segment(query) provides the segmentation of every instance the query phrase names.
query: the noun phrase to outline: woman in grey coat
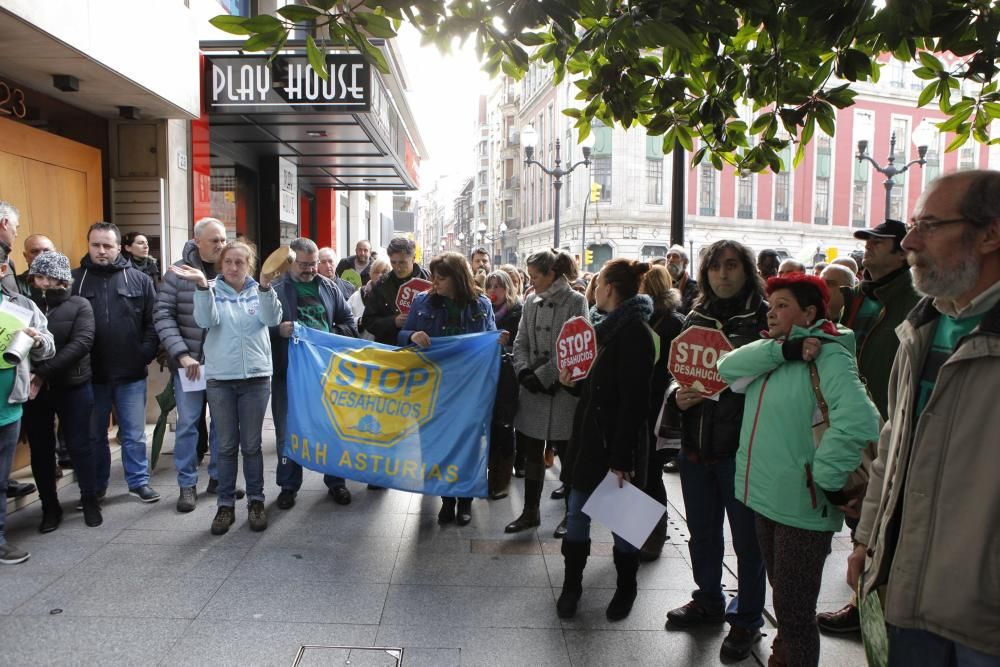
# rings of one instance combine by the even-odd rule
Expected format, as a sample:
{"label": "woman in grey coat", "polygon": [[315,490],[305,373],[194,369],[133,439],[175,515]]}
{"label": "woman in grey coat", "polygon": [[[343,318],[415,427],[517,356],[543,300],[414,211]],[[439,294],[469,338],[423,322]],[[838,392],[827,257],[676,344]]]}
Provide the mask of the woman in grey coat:
{"label": "woman in grey coat", "polygon": [[[525,504],[522,514],[505,528],[505,532],[514,533],[540,525],[539,505],[545,475],[544,452],[547,443],[558,451],[563,450],[571,435],[577,399],[560,387],[556,362],[556,342],[563,324],[574,316],[589,316],[586,298],[572,289],[570,282],[578,276],[574,259],[564,251],[542,250],[527,257],[527,270],[535,292],[525,299],[521,321],[513,348],[513,364],[522,388],[514,423],[518,448],[525,455]],[[564,531],[562,524],[556,534]]]}

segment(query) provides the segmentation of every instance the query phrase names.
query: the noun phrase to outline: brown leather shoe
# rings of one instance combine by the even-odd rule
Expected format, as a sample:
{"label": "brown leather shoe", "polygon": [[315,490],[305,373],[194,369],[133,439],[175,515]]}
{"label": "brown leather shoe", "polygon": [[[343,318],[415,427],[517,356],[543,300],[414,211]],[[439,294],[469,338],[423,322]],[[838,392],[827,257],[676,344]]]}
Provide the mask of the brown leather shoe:
{"label": "brown leather shoe", "polygon": [[860,631],[860,618],[858,609],[854,604],[849,604],[839,610],[834,612],[823,612],[817,614],[817,624],[820,630],[831,633],[841,634],[856,633]]}

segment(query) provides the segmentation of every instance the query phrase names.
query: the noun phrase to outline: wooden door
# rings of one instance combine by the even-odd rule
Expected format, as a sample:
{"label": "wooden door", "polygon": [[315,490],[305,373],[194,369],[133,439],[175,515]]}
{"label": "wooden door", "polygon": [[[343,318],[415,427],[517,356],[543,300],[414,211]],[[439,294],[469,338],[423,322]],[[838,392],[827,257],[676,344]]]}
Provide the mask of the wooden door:
{"label": "wooden door", "polygon": [[101,159],[100,150],[31,127],[21,123],[0,118],[0,198],[13,204],[20,210],[20,225],[12,256],[19,272],[25,271],[21,242],[29,235],[39,233],[50,237],[57,249],[69,257],[71,265],[75,267],[86,252],[86,231],[92,223],[103,219]]}

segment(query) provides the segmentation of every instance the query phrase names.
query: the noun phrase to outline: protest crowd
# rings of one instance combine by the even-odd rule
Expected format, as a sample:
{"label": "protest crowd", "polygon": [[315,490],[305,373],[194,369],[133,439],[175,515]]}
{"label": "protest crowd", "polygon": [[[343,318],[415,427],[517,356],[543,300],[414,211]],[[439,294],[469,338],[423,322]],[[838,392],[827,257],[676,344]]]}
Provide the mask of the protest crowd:
{"label": "protest crowd", "polygon": [[[114,415],[128,495],[155,504],[146,431],[147,367],[158,359],[169,368],[177,416],[173,452],[180,514],[213,496],[218,510],[208,529],[215,536],[238,528],[238,500],[246,499],[248,530],[266,531],[269,512],[293,511],[309,459],[296,431],[296,347],[316,332],[352,339],[352,354],[372,349],[367,372],[378,372],[378,354],[428,355],[455,337],[489,337],[493,386],[482,386],[483,434],[455,444],[483,460],[485,492],[442,493],[437,522],[451,530],[475,521],[475,504],[505,498],[513,485],[523,485],[524,506],[505,528],[507,534],[539,529],[545,470],[558,464],[561,523],[543,527],[561,539],[564,578],[556,606],[560,619],[573,618],[585,590],[592,520],[583,507],[602,485],[633,485],[662,506],[667,502],[663,474],[679,474],[690,537],[688,546],[695,587],[687,604],[663,611],[667,628],[684,632],[729,623],[719,654],[726,660],[742,660],[760,640],[768,582],[778,626],[768,665],[813,666],[820,662],[820,631],[856,634],[869,613],[884,621],[890,665],[1000,665],[1000,494],[995,396],[1000,385],[1000,171],[965,171],[943,175],[926,188],[910,221],[889,220],[853,235],[865,244],[863,260],[808,267],[724,238],[705,247],[696,265],[680,245],[649,263],[618,257],[588,275],[565,250],[540,250],[519,266],[492,266],[489,251],[444,252],[419,265],[414,241],[394,237],[382,253],[364,240],[344,260],[305,237],[291,241],[283,274],[264,273],[256,249],[210,217],[197,221],[180,259],[161,272],[143,235],[122,236],[114,224],[98,221],[87,231],[88,252],[76,266],[49,239],[36,235],[23,240],[26,266],[14,271],[19,210],[0,200],[0,311],[19,322],[0,365],[0,479],[9,479],[15,446],[24,432],[42,509],[39,532],[55,532],[77,501],[87,527],[103,525],[102,502],[112,493],[109,425]],[[614,534],[615,593],[605,613],[612,622],[628,617],[638,596],[642,563],[658,559],[668,535],[665,511],[640,545]],[[672,367],[672,344],[707,332],[724,344],[706,367],[687,357],[683,376]],[[575,354],[590,366],[583,380],[560,361],[559,343],[568,322],[593,339],[594,354]],[[843,568],[855,594],[838,610],[816,609],[825,566]],[[261,435],[268,407],[274,422],[278,460],[274,506],[267,506]],[[728,524],[739,572],[735,597],[723,592],[724,522]],[[17,565],[31,556],[4,538],[5,497],[0,495],[0,564]],[[80,494],[64,506],[55,489],[60,461],[73,468]],[[847,522],[855,546],[846,563],[830,560],[832,538]],[[351,504],[346,478],[325,470],[323,479],[333,503]],[[717,392],[684,379],[692,374],[723,384]],[[440,489],[465,474],[444,469]],[[378,493],[384,486],[369,477],[366,492]],[[417,420],[419,397],[406,407]],[[320,449],[328,462],[340,454]],[[414,292],[403,309],[400,294]]]}

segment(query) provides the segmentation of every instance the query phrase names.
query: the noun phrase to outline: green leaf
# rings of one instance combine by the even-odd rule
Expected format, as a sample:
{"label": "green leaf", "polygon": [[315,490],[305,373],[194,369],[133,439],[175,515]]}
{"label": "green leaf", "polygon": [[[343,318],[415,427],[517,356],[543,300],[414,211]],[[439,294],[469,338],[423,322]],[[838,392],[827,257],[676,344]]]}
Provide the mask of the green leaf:
{"label": "green leaf", "polygon": [[921,51],[918,55],[920,61],[923,66],[935,72],[940,72],[943,70],[943,66],[939,59],[929,52],[927,51]]}
{"label": "green leaf", "polygon": [[516,39],[525,46],[539,46],[549,41],[543,33],[523,32]]}
{"label": "green leaf", "polygon": [[956,137],[946,148],[946,152],[951,152],[958,149],[967,142],[970,136],[968,128],[964,133],[959,133]]}
{"label": "green leaf", "polygon": [[248,35],[252,33],[244,25],[247,19],[243,17],[227,15],[221,15],[209,19],[210,24],[218,29],[230,34],[239,35]]}
{"label": "green leaf", "polygon": [[287,35],[287,31],[281,30],[256,34],[247,39],[241,48],[245,52],[254,52],[263,51],[271,48],[281,41],[284,36]]}
{"label": "green leaf", "polygon": [[325,12],[329,12],[332,8],[336,6],[340,0],[306,0],[308,4],[313,6]]}
{"label": "green leaf", "polygon": [[323,14],[316,9],[311,7],[299,5],[287,5],[278,9],[276,12],[289,21],[296,23],[314,21]]}
{"label": "green leaf", "polygon": [[315,72],[325,81],[329,79],[329,75],[326,65],[325,51],[320,49],[311,35],[307,35],[306,43],[307,51],[307,57],[310,65]]}
{"label": "green leaf", "polygon": [[379,38],[390,39],[397,36],[395,31],[387,18],[383,16],[371,13],[359,13],[354,16],[360,25],[362,25],[367,33],[374,37]]}
{"label": "green leaf", "polygon": [[990,118],[1000,118],[1000,103],[992,102],[985,102],[983,106]]}
{"label": "green leaf", "polygon": [[932,100],[933,100],[937,91],[938,87],[937,83],[932,83],[924,88],[921,92],[917,102],[917,107],[922,107],[928,104]]}
{"label": "green leaf", "polygon": [[246,20],[243,25],[251,32],[256,33],[263,33],[272,32],[284,29],[284,24],[273,16],[265,14],[261,14],[252,18]]}

